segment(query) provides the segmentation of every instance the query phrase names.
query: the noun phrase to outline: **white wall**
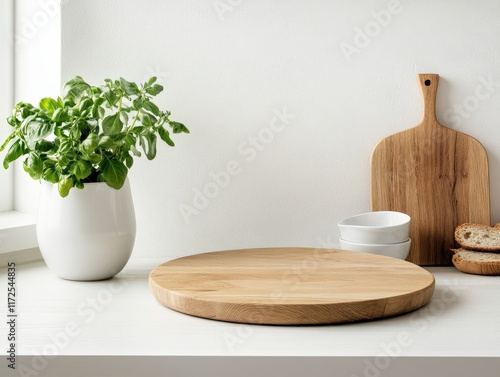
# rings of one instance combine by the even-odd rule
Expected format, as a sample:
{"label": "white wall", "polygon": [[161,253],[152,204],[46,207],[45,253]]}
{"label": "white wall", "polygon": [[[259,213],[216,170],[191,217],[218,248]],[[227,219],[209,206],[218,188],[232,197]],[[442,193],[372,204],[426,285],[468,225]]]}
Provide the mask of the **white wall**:
{"label": "white wall", "polygon": [[[500,93],[500,3],[492,0],[359,1],[239,0],[202,1],[70,0],[62,4],[62,81],[79,74],[92,83],[121,76],[136,81],[156,74],[167,89],[159,101],[192,130],[191,135],[175,135],[176,148],[161,147],[155,161],[138,160],[130,173],[139,229],[134,257],[162,256],[166,259],[199,252],[223,249],[270,246],[317,246],[329,239],[332,246],[337,245],[337,223],[341,218],[369,210],[369,161],[372,148],[383,137],[416,125],[422,116],[421,97],[414,74],[428,72],[441,74],[437,114],[441,123],[474,136],[486,147],[490,158],[493,222],[500,221],[500,147],[499,107]],[[212,174],[225,169],[228,163],[235,173],[215,197],[195,204],[206,207],[186,220],[180,212],[180,205],[193,206],[196,190],[214,189]],[[294,116],[278,130],[269,132],[270,122],[283,110]],[[258,150],[250,145],[255,136],[268,143]],[[476,99],[477,89],[484,95]],[[360,31],[367,33],[372,37],[361,36]]]}

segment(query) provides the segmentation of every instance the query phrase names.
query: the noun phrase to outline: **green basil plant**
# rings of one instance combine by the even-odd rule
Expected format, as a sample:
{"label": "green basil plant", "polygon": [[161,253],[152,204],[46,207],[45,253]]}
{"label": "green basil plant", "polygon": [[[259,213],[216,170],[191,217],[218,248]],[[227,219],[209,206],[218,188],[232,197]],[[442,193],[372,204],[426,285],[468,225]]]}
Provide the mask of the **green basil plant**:
{"label": "green basil plant", "polygon": [[14,107],[12,116],[7,118],[7,123],[14,128],[0,148],[0,152],[9,146],[2,165],[7,169],[11,163],[22,156],[26,156],[23,165],[25,171],[35,180],[41,179],[58,185],[58,191],[62,197],[68,196],[71,187],[82,189],[87,182],[105,182],[111,187],[118,189],[124,184],[128,171],[133,165],[133,157],[140,157],[143,152],[150,161],[156,157],[158,135],[168,146],[174,146],[169,130],[173,133],[190,133],[184,124],[170,120],[171,112],[162,110],[153,102],[153,98],[164,90],[162,86],[156,83],[156,76],[140,86],[122,78],[113,81],[106,78],[103,86],[91,86],[78,76],[64,84],[62,96],[57,98],[43,98],[37,107],[21,101]]}

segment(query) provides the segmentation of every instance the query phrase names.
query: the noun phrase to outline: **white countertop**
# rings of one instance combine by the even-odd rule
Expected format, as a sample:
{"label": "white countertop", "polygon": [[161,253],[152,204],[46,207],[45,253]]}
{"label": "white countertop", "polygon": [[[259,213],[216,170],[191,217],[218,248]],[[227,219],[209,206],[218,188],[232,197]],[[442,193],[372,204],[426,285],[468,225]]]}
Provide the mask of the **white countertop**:
{"label": "white countertop", "polygon": [[[210,357],[224,357],[226,368],[212,375],[223,376],[233,364],[240,376],[258,375],[256,368],[253,372],[244,365],[250,359],[254,368],[278,361],[288,366],[287,376],[292,376],[311,363],[319,368],[312,375],[389,376],[401,369],[407,376],[411,375],[411,363],[422,359],[442,364],[448,371],[458,368],[454,375],[460,376],[479,362],[483,372],[497,377],[500,366],[500,278],[464,274],[452,267],[435,267],[427,269],[436,277],[436,286],[433,298],[428,305],[412,313],[388,319],[349,324],[322,326],[268,326],[227,323],[188,316],[161,306],[149,292],[148,277],[150,270],[164,261],[153,259],[132,259],[124,270],[113,279],[99,282],[74,282],[59,279],[41,262],[17,266],[16,280],[17,296],[17,348],[18,362],[32,363],[35,357],[53,361],[37,372],[36,376],[57,375],[56,363],[69,376],[70,366],[62,366],[85,364],[87,369],[104,361],[126,365],[130,358],[96,358],[100,355],[135,356],[140,364],[144,362],[151,367],[156,364],[181,362],[184,374],[179,371],[167,376],[194,375],[190,368],[202,370],[199,375],[209,376]],[[8,345],[6,332],[7,304],[7,270],[0,269],[0,288],[3,298],[0,308],[2,328],[1,345]],[[344,366],[345,371],[332,374],[330,362]],[[0,369],[9,371],[3,356]],[[92,357],[100,362],[89,363]]]}

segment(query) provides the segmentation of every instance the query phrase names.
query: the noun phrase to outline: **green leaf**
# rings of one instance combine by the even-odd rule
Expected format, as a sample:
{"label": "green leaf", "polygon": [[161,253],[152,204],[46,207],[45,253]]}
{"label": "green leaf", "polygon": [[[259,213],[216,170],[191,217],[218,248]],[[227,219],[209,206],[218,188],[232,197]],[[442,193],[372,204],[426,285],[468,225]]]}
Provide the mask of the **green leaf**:
{"label": "green leaf", "polygon": [[147,158],[150,160],[154,159],[156,155],[156,135],[152,133],[142,136],[140,136],[140,142],[141,146],[145,153]]}
{"label": "green leaf", "polygon": [[58,164],[61,170],[62,171],[66,171],[68,166],[70,162],[70,159],[66,156],[68,155],[61,155],[58,159]]}
{"label": "green leaf", "polygon": [[22,122],[20,127],[20,131],[25,134],[27,133],[27,126],[35,119],[35,115],[34,114],[24,117],[22,118],[24,118]]}
{"label": "green leaf", "polygon": [[135,156],[140,157],[142,156],[141,152],[139,152],[135,146],[136,145],[130,145],[130,149]]}
{"label": "green leaf", "polygon": [[60,108],[60,107],[59,103],[55,100],[51,98],[43,98],[40,102],[39,107],[42,109],[46,110],[50,117],[52,115],[56,109]]}
{"label": "green leaf", "polygon": [[171,121],[169,123],[173,130],[173,131],[175,134],[183,132],[189,134],[190,132],[184,124],[177,122]]}
{"label": "green leaf", "polygon": [[54,184],[59,182],[59,175],[55,168],[55,166],[51,164],[44,168],[42,176],[44,180]]}
{"label": "green leaf", "polygon": [[81,114],[82,113],[93,105],[93,103],[92,99],[87,97],[88,98],[84,98],[78,105],[78,108]]}
{"label": "green leaf", "polygon": [[155,96],[164,90],[163,86],[158,84],[156,84],[150,87],[146,88],[146,92],[151,95]]}
{"label": "green leaf", "polygon": [[93,97],[97,96],[102,93],[102,89],[99,87],[92,86],[91,88],[91,92]]}
{"label": "green leaf", "polygon": [[157,81],[157,77],[155,76],[154,76],[150,78],[147,83],[146,86],[150,86],[156,82]]}
{"label": "green leaf", "polygon": [[91,174],[92,170],[92,168],[91,164],[87,161],[81,160],[77,160],[71,167],[70,172],[75,175],[78,180],[83,179],[87,177]]}
{"label": "green leaf", "polygon": [[99,113],[99,118],[103,118],[105,115],[106,110],[102,107],[99,107],[98,111]]}
{"label": "green leaf", "polygon": [[41,175],[43,171],[43,163],[42,159],[39,154],[35,152],[31,152],[28,157],[28,163],[31,169],[38,174]]}
{"label": "green leaf", "polygon": [[78,107],[78,105],[75,105],[69,110],[72,118],[76,118],[80,117],[80,111]]}
{"label": "green leaf", "polygon": [[63,122],[69,120],[68,112],[67,109],[61,108],[57,108],[53,113],[51,117],[51,120],[54,122]]}
{"label": "green leaf", "polygon": [[104,95],[108,104],[110,108],[115,107],[119,99],[119,98],[115,92],[110,90],[110,91],[105,92]]}
{"label": "green leaf", "polygon": [[66,197],[69,193],[70,190],[73,186],[73,178],[70,176],[66,175],[62,175],[59,180],[58,183],[58,190],[61,197]]}
{"label": "green leaf", "polygon": [[45,154],[50,151],[55,147],[55,143],[44,139],[37,142],[35,149],[40,153],[45,153]]}
{"label": "green leaf", "polygon": [[133,134],[129,134],[125,136],[124,140],[126,144],[131,145],[135,145],[136,143],[136,139],[134,135]]}
{"label": "green leaf", "polygon": [[122,132],[115,134],[110,136],[113,141],[113,146],[119,146],[123,145],[125,137],[126,137],[126,133]]}
{"label": "green leaf", "polygon": [[19,126],[21,122],[16,118],[18,117],[10,116],[6,118],[7,122],[11,127],[15,127]]}
{"label": "green leaf", "polygon": [[102,123],[102,126],[104,134],[108,135],[112,135],[121,132],[121,131],[123,127],[123,123],[120,118],[119,113],[105,117]]}
{"label": "green leaf", "polygon": [[20,140],[16,140],[10,147],[4,159],[3,164],[3,168],[7,169],[10,163],[14,161],[24,154],[24,149],[22,145]]}
{"label": "green leaf", "polygon": [[99,96],[94,96],[93,98],[93,102],[95,106],[101,106],[105,101],[106,100],[105,97]]}
{"label": "green leaf", "polygon": [[32,120],[27,126],[27,131],[26,129],[28,146],[30,149],[34,149],[36,142],[50,135],[54,130],[55,125],[52,121],[44,122],[37,120]]}
{"label": "green leaf", "polygon": [[127,125],[129,120],[128,115],[126,112],[123,111],[119,113],[120,115],[120,119],[124,125]]}
{"label": "green leaf", "polygon": [[36,175],[37,174],[33,172],[28,165],[28,159],[26,159],[23,163],[23,170],[30,175],[31,178],[36,180],[40,178],[40,177]]}
{"label": "green leaf", "polygon": [[128,169],[130,169],[133,165],[133,157],[129,154],[127,154],[129,153],[125,154],[124,159],[125,157],[125,163]]}
{"label": "green leaf", "polygon": [[174,142],[171,140],[169,132],[164,128],[159,126],[158,131],[160,138],[170,146],[175,146]]}
{"label": "green leaf", "polygon": [[159,109],[157,105],[156,105],[152,102],[148,100],[146,101],[147,100],[143,101],[143,107],[147,110],[154,114],[154,115],[159,116],[161,115],[161,111]]}
{"label": "green leaf", "polygon": [[131,82],[128,81],[121,77],[120,78],[120,83],[122,87],[127,95],[135,95],[140,93],[139,87],[135,83]]}
{"label": "green leaf", "polygon": [[16,136],[15,132],[12,132],[6,139],[4,142],[0,147],[0,152],[4,150],[12,139]]}
{"label": "green leaf", "polygon": [[[56,127],[54,130],[54,135],[58,138],[65,138],[68,137],[63,134],[65,133],[63,133],[61,128]],[[60,139],[56,139],[57,142]]]}
{"label": "green leaf", "polygon": [[67,82],[64,86],[62,91],[63,93],[63,98],[67,100],[74,101],[72,102],[77,103],[83,95],[87,95],[91,94],[90,92],[91,86],[85,82],[80,76],[76,76],[75,78]]}
{"label": "green leaf", "polygon": [[69,160],[75,160],[77,156],[77,155],[74,149],[70,150],[66,153],[64,157],[65,157]]}
{"label": "green leaf", "polygon": [[147,130],[147,128],[143,126],[134,126],[131,131],[136,135],[145,134]]}
{"label": "green leaf", "polygon": [[33,152],[31,152],[28,156],[28,158],[24,161],[23,166],[24,170],[30,175],[30,177],[36,180],[41,178],[43,171],[43,162],[41,158],[37,153]]}
{"label": "green leaf", "polygon": [[33,113],[32,108],[29,108],[23,107],[20,112],[21,113],[21,117],[25,119],[31,115],[33,115]]}
{"label": "green leaf", "polygon": [[101,171],[101,175],[105,182],[110,186],[116,189],[120,189],[123,185],[125,181],[128,171],[127,167],[120,161],[115,159],[106,159],[102,166]]}
{"label": "green leaf", "polygon": [[88,137],[82,142],[81,146],[83,151],[87,154],[91,154],[98,146],[99,142],[99,138],[97,134],[92,133],[88,135]]}
{"label": "green leaf", "polygon": [[143,115],[141,118],[141,123],[146,127],[152,127],[153,125],[153,121],[152,123],[151,119],[149,115]]}
{"label": "green leaf", "polygon": [[135,110],[140,110],[143,106],[143,101],[139,99],[134,99],[132,103],[134,111]]}
{"label": "green leaf", "polygon": [[84,159],[91,162],[92,164],[96,164],[100,163],[102,159],[102,155],[101,154],[93,153],[86,156],[83,156]]}
{"label": "green leaf", "polygon": [[81,137],[82,136],[82,132],[78,125],[73,125],[70,130],[70,138],[72,138],[74,140],[79,140]]}
{"label": "green leaf", "polygon": [[66,139],[67,140],[62,140],[59,145],[58,152],[59,154],[64,155],[65,155],[73,148],[72,143],[71,141]]}
{"label": "green leaf", "polygon": [[99,119],[99,110],[100,108],[101,107],[93,105],[95,106],[92,106],[91,111],[91,118],[94,119]]}
{"label": "green leaf", "polygon": [[104,135],[100,137],[98,145],[99,147],[108,148],[112,147],[114,145],[114,141],[108,136],[106,135]]}

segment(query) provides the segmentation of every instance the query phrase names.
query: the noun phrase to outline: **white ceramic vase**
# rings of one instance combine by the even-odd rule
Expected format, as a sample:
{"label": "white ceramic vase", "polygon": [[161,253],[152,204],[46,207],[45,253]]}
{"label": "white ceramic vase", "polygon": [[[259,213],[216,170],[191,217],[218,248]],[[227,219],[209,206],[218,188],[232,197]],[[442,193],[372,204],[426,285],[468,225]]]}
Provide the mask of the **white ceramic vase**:
{"label": "white ceramic vase", "polygon": [[57,186],[44,181],[42,183],[37,220],[37,233],[40,250],[47,266],[61,278],[70,280],[87,281],[107,279],[112,277],[122,270],[130,258],[135,241],[136,229],[135,214],[128,177],[120,190],[113,189],[105,183],[86,183],[83,189],[72,188],[67,197],[63,198],[59,195]]}

